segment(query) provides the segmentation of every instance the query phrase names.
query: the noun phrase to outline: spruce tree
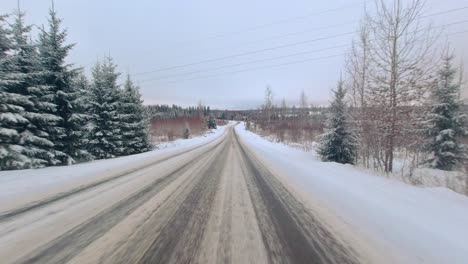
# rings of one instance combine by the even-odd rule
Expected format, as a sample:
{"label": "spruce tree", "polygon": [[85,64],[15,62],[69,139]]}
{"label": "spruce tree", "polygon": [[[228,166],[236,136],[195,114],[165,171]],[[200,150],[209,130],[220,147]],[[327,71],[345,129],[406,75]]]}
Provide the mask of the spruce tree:
{"label": "spruce tree", "polygon": [[86,77],[83,72],[79,72],[73,79],[71,84],[74,92],[70,98],[70,107],[72,111],[71,115],[68,119],[67,139],[64,151],[76,161],[88,161],[94,158],[91,154],[88,147],[90,130],[89,124],[91,119],[90,111],[91,107],[91,95],[90,86]]}
{"label": "spruce tree", "polygon": [[144,109],[143,102],[138,87],[134,85],[128,74],[123,90],[121,100],[121,109],[120,113],[122,121],[121,123],[122,145],[123,150],[121,154],[124,155],[128,155],[135,154],[147,151],[151,149],[151,143],[150,145],[148,122]]}
{"label": "spruce tree", "polygon": [[76,115],[74,115],[73,102],[79,94],[79,93],[72,84],[72,80],[76,74],[76,70],[65,61],[74,44],[65,44],[67,34],[66,30],[61,30],[61,24],[62,20],[58,18],[53,4],[49,11],[48,27],[47,31],[43,30],[39,36],[39,61],[41,69],[41,84],[48,89],[52,97],[52,102],[56,106],[51,109],[47,109],[49,113],[60,117],[59,121],[55,124],[47,124],[44,129],[49,134],[48,139],[54,143],[54,151],[57,158],[62,164],[71,164],[80,159],[80,155],[85,149],[77,149],[80,145],[75,144],[77,130],[81,130],[82,121],[78,120]]}
{"label": "spruce tree", "polygon": [[216,119],[215,119],[214,115],[210,114],[207,121],[207,125],[208,129],[216,129],[217,127]]}
{"label": "spruce tree", "polygon": [[119,112],[121,108],[120,103],[121,92],[116,82],[119,75],[116,71],[116,66],[110,57],[106,57],[103,63],[97,63],[93,70],[93,82],[91,86],[90,110],[91,116],[91,129],[89,145],[89,149],[92,155],[99,159],[111,158],[117,156],[123,152],[122,146],[121,123],[121,117]]}
{"label": "spruce tree", "polygon": [[185,129],[184,127],[183,134],[183,139],[188,139],[190,138],[190,134],[191,134],[190,128],[186,127]]}
{"label": "spruce tree", "polygon": [[333,91],[334,95],[334,98],[331,104],[330,111],[330,115],[325,133],[320,136],[319,142],[318,153],[324,161],[329,161],[333,162],[354,164],[356,158],[357,152],[356,140],[348,125],[346,111],[346,104],[344,100],[346,93],[343,81],[340,80],[336,91]]}
{"label": "spruce tree", "polygon": [[430,138],[430,142],[425,147],[425,148],[430,157],[426,162],[433,168],[444,170],[453,170],[466,159],[465,149],[463,145],[460,141],[460,137],[466,134],[463,121],[466,117],[461,111],[461,103],[458,99],[458,94],[460,89],[460,85],[455,79],[457,73],[452,64],[454,56],[448,53],[442,57],[443,64],[438,73],[438,77],[436,85],[432,88],[431,103],[431,109],[426,121],[426,135]]}
{"label": "spruce tree", "polygon": [[13,88],[17,85],[15,73],[11,71],[16,68],[10,54],[13,43],[11,39],[11,31],[5,27],[5,22],[6,16],[0,16],[0,170],[17,169],[27,167],[30,162],[29,158],[25,154],[25,150],[20,141],[20,135],[19,131],[24,130],[29,121],[23,117],[24,105],[32,105],[28,97],[24,94],[19,93]]}
{"label": "spruce tree", "polygon": [[15,146],[12,155],[20,158],[21,162],[16,164],[13,168],[23,168],[40,167],[49,164],[57,164],[56,155],[53,150],[54,144],[48,139],[49,135],[44,128],[59,121],[60,118],[50,113],[56,106],[51,100],[51,93],[47,86],[40,85],[41,74],[38,61],[37,50],[30,40],[30,33],[31,27],[24,24],[24,15],[19,9],[14,13],[15,19],[12,26],[12,39],[8,74],[10,82],[6,90],[9,95],[5,100],[9,101],[10,106],[6,108],[11,114],[3,115],[8,118],[6,125],[11,129],[15,130],[16,134],[12,134],[15,139],[10,143]]}

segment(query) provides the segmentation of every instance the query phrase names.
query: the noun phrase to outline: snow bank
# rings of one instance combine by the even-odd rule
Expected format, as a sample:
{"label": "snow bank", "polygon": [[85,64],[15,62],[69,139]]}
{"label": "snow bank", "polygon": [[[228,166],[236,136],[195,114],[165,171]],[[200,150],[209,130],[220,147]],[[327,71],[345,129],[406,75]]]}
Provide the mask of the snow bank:
{"label": "snow bank", "polygon": [[[426,187],[445,187],[461,194],[466,194],[466,173],[462,171],[446,171],[424,167],[414,168],[414,164],[410,160],[403,158],[396,158],[394,161],[393,173],[387,175],[382,173],[381,176],[390,177],[405,182],[409,184],[418,185]],[[398,152],[396,156],[404,156],[399,154]]]}
{"label": "snow bank", "polygon": [[222,126],[215,130],[213,130],[202,136],[189,139],[181,139],[159,145],[157,149],[144,153],[134,155],[103,160],[100,160],[68,166],[52,167],[37,169],[6,171],[0,171],[0,212],[7,210],[15,206],[29,202],[38,197],[52,193],[62,192],[109,176],[109,174],[136,168],[150,162],[156,158],[167,156],[183,152],[194,147],[205,144],[219,137],[224,133],[226,126]]}
{"label": "snow bank", "polygon": [[348,165],[321,162],[314,153],[301,151],[282,144],[274,143],[246,130],[243,124],[236,126],[236,131],[244,143],[252,149],[269,167],[274,169],[278,174],[315,204],[325,207],[337,218],[353,229],[353,233],[367,241],[369,246],[379,255],[385,255],[391,258],[390,263],[468,263],[468,244],[465,240],[468,236],[468,198],[445,188],[423,188],[410,185],[396,180],[380,177],[376,177],[369,172],[360,170]]}
{"label": "snow bank", "polygon": [[465,179],[466,175],[462,172],[458,171],[444,171],[435,169],[425,168],[415,168],[411,174],[407,176],[412,183],[419,185],[430,187],[446,187],[459,193],[463,194],[466,190],[465,183]]}

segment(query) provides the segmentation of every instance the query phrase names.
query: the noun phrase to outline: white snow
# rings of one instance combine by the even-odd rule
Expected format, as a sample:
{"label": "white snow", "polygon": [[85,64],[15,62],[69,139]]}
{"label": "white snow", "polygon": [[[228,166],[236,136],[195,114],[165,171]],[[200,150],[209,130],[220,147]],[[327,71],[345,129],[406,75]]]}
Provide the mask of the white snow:
{"label": "white snow", "polygon": [[465,180],[466,175],[460,171],[445,171],[436,169],[426,168],[415,168],[411,176],[406,177],[410,177],[411,181],[415,183],[423,186],[434,187],[446,187],[459,193],[463,194],[466,190],[466,185],[465,187],[466,179]]}
{"label": "white snow", "polygon": [[306,197],[313,204],[318,204],[352,229],[354,234],[364,239],[375,254],[388,256],[388,263],[468,263],[468,197],[445,188],[425,188],[409,185],[399,181],[376,176],[367,171],[360,170],[350,165],[321,162],[313,152],[306,152],[278,143],[274,143],[246,130],[242,123],[235,128],[241,140],[264,162],[289,184]]}
{"label": "white snow", "polygon": [[[236,131],[244,143],[264,162],[291,186],[295,188],[314,205],[319,205],[321,210],[325,210],[335,217],[329,221],[343,221],[343,226],[350,227],[353,234],[366,242],[367,250],[371,249],[378,255],[388,256],[390,263],[468,263],[468,198],[445,188],[425,188],[412,186],[396,180],[379,177],[349,165],[320,162],[313,152],[306,152],[278,143],[274,143],[245,130],[244,124],[236,125]],[[179,140],[161,145],[159,149],[149,152],[131,156],[61,167],[51,167],[42,169],[0,172],[0,212],[28,203],[39,197],[75,188],[80,185],[89,183],[121,171],[129,170],[150,162],[155,158],[167,156],[182,152],[193,147],[205,144],[221,136],[226,127],[221,127],[208,135],[187,140]]]}
{"label": "white snow", "polygon": [[6,211],[10,209],[36,200],[40,197],[53,193],[63,192],[95,181],[101,178],[105,178],[120,171],[124,172],[133,168],[139,167],[152,161],[156,158],[168,156],[178,153],[181,153],[191,148],[205,144],[219,137],[224,133],[226,126],[220,126],[217,130],[213,130],[202,136],[189,139],[181,139],[159,145],[157,149],[144,153],[128,156],[77,164],[69,166],[51,167],[39,169],[22,170],[4,171],[0,171],[0,212]]}
{"label": "white snow", "polygon": [[401,157],[395,159],[394,162],[393,173],[385,175],[384,173],[378,174],[382,177],[388,177],[410,184],[427,187],[444,187],[464,195],[466,191],[466,172],[461,170],[451,171],[445,171],[437,169],[429,168],[423,166],[415,168],[411,160]]}
{"label": "white snow", "polygon": [[7,137],[11,137],[19,135],[18,134],[18,132],[16,130],[12,129],[4,128],[0,128],[0,135]]}

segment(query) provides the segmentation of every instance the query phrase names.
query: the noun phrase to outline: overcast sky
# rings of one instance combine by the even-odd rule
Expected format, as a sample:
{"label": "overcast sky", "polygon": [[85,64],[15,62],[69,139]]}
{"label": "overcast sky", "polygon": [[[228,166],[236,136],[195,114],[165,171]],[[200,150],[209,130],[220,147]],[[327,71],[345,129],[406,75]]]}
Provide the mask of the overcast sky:
{"label": "overcast sky", "polygon": [[[70,55],[70,62],[86,67],[88,72],[97,59],[110,53],[123,74],[129,72],[140,86],[146,103],[172,103],[186,105],[195,104],[200,100],[213,107],[235,109],[253,107],[261,104],[265,87],[270,84],[278,103],[284,96],[289,104],[297,103],[301,90],[305,91],[312,104],[325,104],[343,68],[346,46],[315,52],[321,49],[350,44],[352,36],[343,34],[357,30],[357,23],[363,12],[363,2],[351,0],[312,1],[308,0],[274,1],[270,0],[242,0],[230,1],[208,0],[186,1],[173,0],[169,1],[147,0],[81,0],[77,1],[55,0],[56,9],[69,33],[69,43],[78,43]],[[50,0],[21,0],[21,8],[27,12],[27,22],[39,25],[46,23]],[[468,0],[428,0],[427,14],[468,6]],[[459,56],[463,57],[468,69],[468,33],[450,35],[449,39]],[[468,8],[457,12],[431,17],[435,25],[447,24],[468,19]],[[0,0],[0,11],[9,12],[16,8],[17,0]],[[448,32],[468,31],[468,21],[447,28]],[[270,48],[341,34],[342,36],[274,49]],[[310,53],[273,60],[269,59],[303,52]],[[309,59],[302,63],[289,63]]]}

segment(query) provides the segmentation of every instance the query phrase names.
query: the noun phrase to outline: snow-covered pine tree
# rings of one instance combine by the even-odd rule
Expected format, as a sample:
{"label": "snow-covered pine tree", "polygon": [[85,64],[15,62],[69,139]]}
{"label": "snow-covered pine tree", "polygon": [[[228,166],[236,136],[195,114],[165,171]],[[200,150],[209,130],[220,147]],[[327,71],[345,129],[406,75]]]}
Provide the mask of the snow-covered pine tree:
{"label": "snow-covered pine tree", "polygon": [[11,71],[15,68],[13,64],[12,58],[9,54],[12,48],[11,31],[6,28],[6,16],[0,16],[0,170],[17,169],[27,167],[30,162],[28,157],[24,155],[25,151],[23,146],[21,146],[19,130],[24,128],[29,121],[23,117],[24,105],[32,105],[27,96],[14,90],[14,86],[18,84],[14,81],[18,77]]}
{"label": "snow-covered pine tree", "polygon": [[[79,93],[72,84],[73,77],[77,74],[76,69],[72,69],[72,65],[66,63],[66,58],[74,44],[65,44],[67,34],[66,30],[61,30],[61,19],[58,18],[55,10],[53,4],[49,11],[48,28],[40,33],[39,38],[39,61],[41,69],[41,84],[51,92],[52,101],[56,106],[48,111],[49,113],[60,117],[60,120],[54,125],[50,124],[43,127],[49,135],[49,139],[54,143],[54,149],[56,157],[63,164],[71,164],[80,158],[78,153],[83,153],[84,150],[80,144],[75,144],[74,140],[77,140],[76,133],[80,134],[82,122],[77,115],[74,115],[73,102],[79,94]],[[75,148],[80,147],[80,149]]]}
{"label": "snow-covered pine tree", "polygon": [[36,48],[30,41],[30,33],[31,27],[24,24],[24,14],[18,9],[14,14],[15,19],[12,25],[12,37],[8,75],[7,79],[11,81],[7,89],[9,96],[8,100],[11,107],[6,107],[10,113],[6,115],[9,128],[17,132],[11,134],[15,139],[11,142],[14,146],[13,155],[21,154],[21,161],[14,163],[13,169],[36,167],[57,163],[53,149],[54,144],[48,139],[49,134],[43,128],[60,121],[58,117],[48,112],[56,107],[51,100],[49,88],[39,85],[41,75],[39,69],[37,52]]}
{"label": "snow-covered pine tree", "polygon": [[461,137],[467,133],[464,127],[464,120],[466,117],[461,111],[461,103],[458,97],[460,87],[459,83],[455,80],[457,73],[452,63],[454,56],[448,52],[442,56],[442,65],[438,73],[438,79],[432,90],[430,105],[431,109],[428,115],[425,123],[427,127],[426,132],[427,136],[430,137],[430,141],[425,148],[431,157],[427,161],[431,167],[443,170],[453,170],[467,158],[464,147],[460,140]]}
{"label": "snow-covered pine tree", "polygon": [[216,129],[217,127],[216,119],[215,119],[214,115],[210,114],[207,121],[207,125],[208,129]]}
{"label": "snow-covered pine tree", "polygon": [[325,133],[320,136],[319,141],[318,153],[324,161],[331,161],[345,164],[347,163],[354,164],[356,159],[357,151],[356,141],[355,137],[348,126],[346,111],[346,104],[344,100],[346,93],[344,87],[344,83],[341,79],[335,92],[333,90],[334,96],[330,109],[330,115]]}
{"label": "snow-covered pine tree", "polygon": [[149,132],[148,121],[146,117],[145,111],[139,90],[139,87],[134,85],[129,75],[128,74],[121,97],[121,109],[120,113],[122,121],[121,123],[122,145],[122,155],[128,155],[140,153],[150,150],[151,146],[149,136]]}
{"label": "snow-covered pine tree", "polygon": [[189,127],[185,127],[187,128],[184,128],[183,133],[183,138],[185,139],[189,139],[190,137],[191,132]]}
{"label": "snow-covered pine tree", "polygon": [[110,57],[106,57],[102,64],[98,62],[93,69],[93,79],[91,87],[91,96],[90,100],[91,104],[91,127],[90,140],[88,145],[90,153],[98,159],[112,158],[122,153],[122,140],[121,129],[122,125],[119,112],[121,107],[120,102],[121,91],[116,82],[119,75],[116,71],[116,66]]}
{"label": "snow-covered pine tree", "polygon": [[88,150],[89,136],[90,131],[89,124],[91,118],[90,111],[91,105],[90,101],[91,97],[90,85],[86,77],[83,72],[78,72],[76,76],[72,79],[73,92],[70,97],[70,104],[72,111],[71,115],[68,119],[67,139],[64,151],[76,161],[86,161],[91,160],[94,158]]}

